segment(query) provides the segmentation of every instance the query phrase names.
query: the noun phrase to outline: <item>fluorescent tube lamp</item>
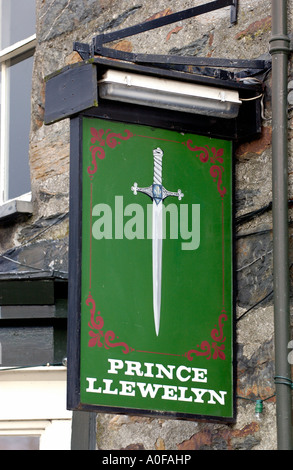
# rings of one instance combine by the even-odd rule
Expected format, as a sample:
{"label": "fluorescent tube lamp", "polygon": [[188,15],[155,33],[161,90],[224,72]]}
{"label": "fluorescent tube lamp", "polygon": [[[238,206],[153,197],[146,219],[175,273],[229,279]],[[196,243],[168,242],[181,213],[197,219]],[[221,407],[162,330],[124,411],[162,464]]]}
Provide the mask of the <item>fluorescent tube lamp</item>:
{"label": "fluorescent tube lamp", "polygon": [[99,96],[104,99],[119,101],[148,106],[180,111],[229,119],[237,117],[241,102],[237,91],[202,85],[194,84],[161,78],[141,75],[113,70],[108,70],[99,82]]}

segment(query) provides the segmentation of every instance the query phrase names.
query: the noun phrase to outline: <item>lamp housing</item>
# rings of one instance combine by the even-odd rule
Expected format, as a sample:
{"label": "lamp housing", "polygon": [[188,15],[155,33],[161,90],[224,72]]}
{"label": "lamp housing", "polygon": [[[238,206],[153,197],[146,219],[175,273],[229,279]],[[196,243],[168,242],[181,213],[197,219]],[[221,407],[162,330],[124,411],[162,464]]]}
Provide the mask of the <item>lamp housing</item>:
{"label": "lamp housing", "polygon": [[182,81],[155,77],[116,70],[107,70],[98,82],[99,96],[104,99],[124,102],[190,113],[229,119],[237,117],[241,103],[239,96],[238,91],[211,86],[189,83]]}

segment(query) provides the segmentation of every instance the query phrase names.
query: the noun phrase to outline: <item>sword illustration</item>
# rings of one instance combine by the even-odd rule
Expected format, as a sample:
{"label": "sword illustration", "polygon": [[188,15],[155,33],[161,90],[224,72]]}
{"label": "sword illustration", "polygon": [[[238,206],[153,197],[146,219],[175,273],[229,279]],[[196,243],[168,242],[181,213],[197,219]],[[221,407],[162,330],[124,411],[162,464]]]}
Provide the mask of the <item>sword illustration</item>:
{"label": "sword illustration", "polygon": [[176,196],[180,201],[184,195],[179,188],[177,192],[171,192],[165,189],[162,184],[162,164],[163,152],[160,148],[156,148],[153,152],[154,162],[154,172],[153,183],[150,187],[140,188],[135,182],[131,189],[136,196],[138,191],[147,194],[153,201],[152,224],[152,261],[153,283],[153,302],[154,318],[156,335],[158,336],[160,323],[161,297],[162,260],[163,219],[163,200],[169,196]]}

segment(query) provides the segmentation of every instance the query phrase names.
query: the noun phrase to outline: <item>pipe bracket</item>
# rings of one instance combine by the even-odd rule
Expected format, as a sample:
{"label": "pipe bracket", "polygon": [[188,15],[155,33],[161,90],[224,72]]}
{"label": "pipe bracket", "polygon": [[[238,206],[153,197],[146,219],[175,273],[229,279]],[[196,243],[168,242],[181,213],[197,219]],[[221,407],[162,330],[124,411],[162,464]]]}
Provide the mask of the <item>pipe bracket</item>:
{"label": "pipe bracket", "polygon": [[290,40],[289,36],[281,34],[277,35],[275,35],[269,40],[270,46],[270,54],[273,55],[282,52],[289,54],[290,52]]}

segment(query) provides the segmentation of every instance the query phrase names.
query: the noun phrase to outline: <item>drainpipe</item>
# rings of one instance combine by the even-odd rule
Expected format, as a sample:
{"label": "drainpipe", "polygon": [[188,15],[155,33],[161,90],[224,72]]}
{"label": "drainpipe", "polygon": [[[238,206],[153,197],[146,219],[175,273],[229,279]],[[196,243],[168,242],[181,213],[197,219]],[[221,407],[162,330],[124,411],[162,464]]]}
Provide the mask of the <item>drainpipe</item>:
{"label": "drainpipe", "polygon": [[287,114],[288,58],[290,47],[290,42],[287,31],[287,0],[272,0],[272,34],[270,42],[270,51],[272,58],[272,168],[273,207],[274,291],[275,350],[276,411],[278,450],[292,450],[292,407],[291,370],[288,358],[288,344],[290,340],[289,276],[289,253],[288,212],[288,118]]}

